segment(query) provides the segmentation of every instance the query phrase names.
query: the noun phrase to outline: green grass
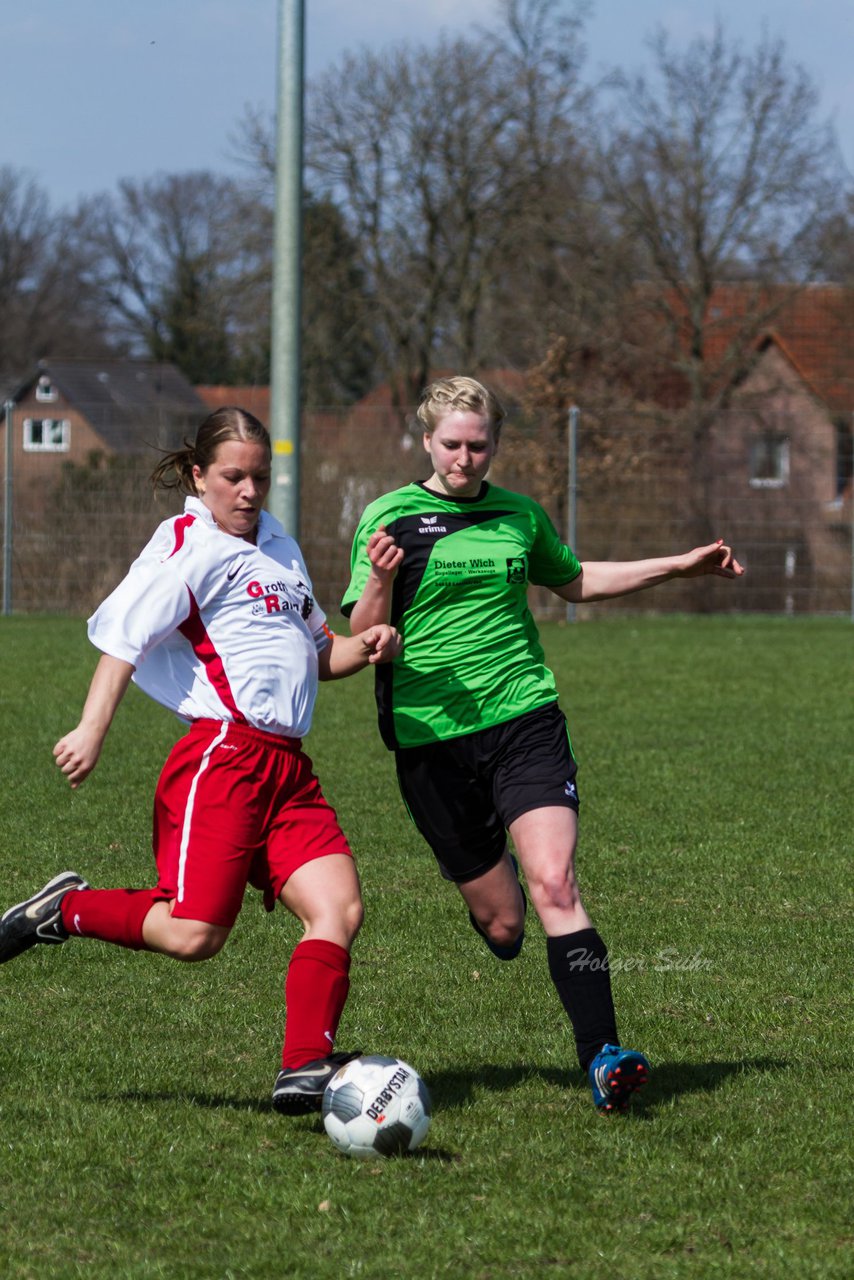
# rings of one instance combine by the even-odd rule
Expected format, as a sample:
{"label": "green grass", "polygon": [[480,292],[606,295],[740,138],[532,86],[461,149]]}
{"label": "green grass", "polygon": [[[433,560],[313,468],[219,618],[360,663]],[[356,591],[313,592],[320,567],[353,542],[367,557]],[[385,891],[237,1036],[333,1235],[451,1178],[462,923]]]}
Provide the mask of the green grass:
{"label": "green grass", "polygon": [[[436,1277],[658,1280],[684,1276],[850,1277],[854,1266],[851,1208],[851,1038],[852,628],[842,620],[624,617],[542,629],[580,762],[583,825],[578,865],[586,902],[611,949],[622,1038],[648,1052],[655,1073],[632,1114],[608,1120],[594,1111],[547,975],[541,929],[533,920],[519,961],[497,964],[469,928],[461,901],[439,878],[400,805],[390,760],[376,736],[369,675],[323,688],[309,748],[359,859],[367,908],[338,1044],[401,1055],[423,1071],[436,1113],[425,1147],[408,1159],[362,1165],[336,1154],[315,1117],[286,1121],[267,1104],[281,1042],[281,978],[298,929],[283,911],[268,918],[251,894],[225,951],[212,963],[188,966],[91,942],[35,950],[0,972],[0,1275],[37,1278]],[[98,769],[78,793],[70,793],[51,761],[52,743],[76,721],[94,661],[79,620],[14,618],[1,622],[0,861],[5,905],[69,865],[102,886],[150,882],[150,806],[157,772],[179,726],[133,689],[120,710]]]}

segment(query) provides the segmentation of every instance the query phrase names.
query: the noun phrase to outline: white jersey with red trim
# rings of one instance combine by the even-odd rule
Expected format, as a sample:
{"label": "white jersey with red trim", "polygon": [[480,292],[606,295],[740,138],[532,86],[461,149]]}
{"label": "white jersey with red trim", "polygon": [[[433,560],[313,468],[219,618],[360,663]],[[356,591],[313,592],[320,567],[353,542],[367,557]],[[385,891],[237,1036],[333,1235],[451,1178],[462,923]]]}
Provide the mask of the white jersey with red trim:
{"label": "white jersey with red trim", "polygon": [[183,515],[163,521],[117,588],[88,620],[88,635],[97,649],[135,666],[134,681],[149,695],[187,721],[205,718],[232,721],[289,737],[303,738],[310,726],[318,682],[317,654],[332,641],[324,613],[313,600],[312,589],[299,546],[267,512],[261,512],[257,545],[219,530],[208,508],[197,498],[187,497]]}

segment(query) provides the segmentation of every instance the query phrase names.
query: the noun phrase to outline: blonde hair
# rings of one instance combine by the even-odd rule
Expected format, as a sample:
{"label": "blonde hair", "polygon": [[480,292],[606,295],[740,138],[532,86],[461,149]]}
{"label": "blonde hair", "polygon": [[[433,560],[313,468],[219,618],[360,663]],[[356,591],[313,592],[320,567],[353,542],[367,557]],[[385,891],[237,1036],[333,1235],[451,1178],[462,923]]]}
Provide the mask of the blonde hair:
{"label": "blonde hair", "polygon": [[234,406],[224,406],[213,412],[198,426],[194,443],[185,440],[183,448],[165,454],[151,475],[153,488],[174,489],[192,496],[198,496],[192,468],[196,465],[204,473],[214,460],[219,446],[229,440],[236,440],[261,443],[272,457],[270,436],[262,423],[249,412]]}
{"label": "blonde hair", "polygon": [[455,376],[436,380],[425,389],[416,412],[416,417],[426,434],[431,435],[442,419],[448,414],[455,411],[475,412],[484,416],[493,430],[493,435],[497,440],[505,415],[505,410],[495,395],[482,384],[470,377]]}

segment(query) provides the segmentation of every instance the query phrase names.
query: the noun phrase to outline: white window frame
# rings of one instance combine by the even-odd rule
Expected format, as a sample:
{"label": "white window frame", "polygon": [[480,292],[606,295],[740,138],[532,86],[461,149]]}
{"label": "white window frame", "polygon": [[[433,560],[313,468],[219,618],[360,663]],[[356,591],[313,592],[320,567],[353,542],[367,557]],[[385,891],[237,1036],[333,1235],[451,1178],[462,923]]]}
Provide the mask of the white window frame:
{"label": "white window frame", "polygon": [[[26,417],[23,421],[23,447],[26,452],[67,452],[70,447],[71,425],[70,420],[66,419]],[[33,428],[36,423],[42,424],[42,435],[44,431],[44,424],[51,424],[51,437],[46,443],[44,439],[34,442],[33,435]],[[54,438],[52,428],[59,428],[59,439]]]}
{"label": "white window frame", "polygon": [[[790,442],[788,437],[779,433],[768,432],[751,439],[749,453],[749,485],[753,488],[768,488],[779,489],[788,485],[790,473]],[[776,466],[774,475],[754,475],[756,464],[756,452],[760,446],[765,454],[770,446],[774,446]]]}
{"label": "white window frame", "polygon": [[58,398],[58,392],[47,375],[43,375],[38,378],[35,390],[35,397],[38,402],[55,402]]}

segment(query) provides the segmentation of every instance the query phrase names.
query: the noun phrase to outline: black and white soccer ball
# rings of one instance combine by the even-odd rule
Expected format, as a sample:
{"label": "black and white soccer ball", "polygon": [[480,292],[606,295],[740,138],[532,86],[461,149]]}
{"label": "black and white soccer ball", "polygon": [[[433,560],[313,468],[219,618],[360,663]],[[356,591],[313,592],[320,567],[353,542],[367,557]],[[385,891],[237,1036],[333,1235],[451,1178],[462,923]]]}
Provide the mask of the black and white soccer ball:
{"label": "black and white soccer ball", "polygon": [[398,1058],[365,1054],[346,1063],[329,1082],[323,1095],[322,1116],[326,1131],[335,1146],[342,1152],[360,1159],[393,1156],[413,1151],[425,1138],[431,1123],[431,1101],[426,1085],[415,1069]]}

